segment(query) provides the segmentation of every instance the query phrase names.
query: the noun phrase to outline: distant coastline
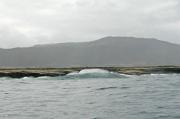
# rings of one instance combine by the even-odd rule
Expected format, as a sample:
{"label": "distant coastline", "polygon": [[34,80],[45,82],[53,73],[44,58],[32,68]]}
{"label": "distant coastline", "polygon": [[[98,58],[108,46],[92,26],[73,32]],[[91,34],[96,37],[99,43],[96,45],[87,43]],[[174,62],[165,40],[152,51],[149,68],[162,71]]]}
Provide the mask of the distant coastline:
{"label": "distant coastline", "polygon": [[169,65],[180,66],[180,55],[178,55],[180,51],[180,45],[167,42],[163,41],[153,38],[149,38],[127,37],[120,37],[116,36],[114,37],[105,37],[92,41],[87,42],[63,43],[50,44],[46,45],[42,45],[31,47],[18,48],[8,49],[0,49],[0,67],[58,67],[62,67],[81,66],[85,67],[86,66],[93,67],[100,66],[98,67],[121,66],[142,66]]}
{"label": "distant coastline", "polygon": [[152,74],[159,74],[180,73],[180,66],[135,66],[133,67],[81,67],[63,68],[0,68],[0,77],[20,78],[27,77],[38,77],[47,76],[51,77],[64,76],[70,73],[80,71],[84,69],[96,69],[94,68],[103,69],[109,71],[118,73],[122,74],[135,75]]}

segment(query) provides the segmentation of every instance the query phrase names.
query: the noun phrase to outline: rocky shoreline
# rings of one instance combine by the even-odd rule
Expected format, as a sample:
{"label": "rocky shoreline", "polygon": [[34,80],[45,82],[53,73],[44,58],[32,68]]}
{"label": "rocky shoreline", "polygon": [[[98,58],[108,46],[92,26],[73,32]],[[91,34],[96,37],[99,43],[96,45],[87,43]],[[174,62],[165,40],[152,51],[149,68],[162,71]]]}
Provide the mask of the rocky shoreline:
{"label": "rocky shoreline", "polygon": [[83,69],[92,69],[97,68],[119,73],[131,75],[135,75],[152,74],[157,74],[174,73],[180,73],[180,66],[147,66],[145,67],[84,67],[66,68],[0,68],[0,77],[20,78],[27,77],[34,77],[51,76],[49,77],[63,76],[67,74],[75,71],[79,71]]}

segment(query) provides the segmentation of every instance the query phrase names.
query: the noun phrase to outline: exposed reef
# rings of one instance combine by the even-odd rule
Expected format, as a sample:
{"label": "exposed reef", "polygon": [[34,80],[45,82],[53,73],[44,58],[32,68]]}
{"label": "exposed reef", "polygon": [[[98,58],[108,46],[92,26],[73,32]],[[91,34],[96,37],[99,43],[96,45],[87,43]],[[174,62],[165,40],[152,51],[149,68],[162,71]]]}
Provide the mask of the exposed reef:
{"label": "exposed reef", "polygon": [[95,68],[107,70],[113,72],[124,74],[133,75],[153,74],[176,73],[180,73],[180,66],[148,66],[144,67],[84,67],[66,68],[0,68],[0,77],[20,78],[27,77],[37,77],[48,76],[52,77],[68,75],[66,74],[77,71],[80,71],[84,69],[93,69]]}

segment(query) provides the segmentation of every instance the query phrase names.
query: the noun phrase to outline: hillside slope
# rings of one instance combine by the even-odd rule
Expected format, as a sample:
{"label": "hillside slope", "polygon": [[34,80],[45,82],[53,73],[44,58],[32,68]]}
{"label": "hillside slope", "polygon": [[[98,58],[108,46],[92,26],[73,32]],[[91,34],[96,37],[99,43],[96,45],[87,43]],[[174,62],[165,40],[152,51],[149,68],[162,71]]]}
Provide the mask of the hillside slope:
{"label": "hillside slope", "polygon": [[132,66],[155,65],[180,65],[180,45],[178,45],[154,39],[146,38],[122,37],[106,37],[92,42],[72,43],[64,43],[45,45],[40,45],[32,47],[24,48],[4,49],[0,49],[0,66],[7,67],[55,67],[90,66]]}

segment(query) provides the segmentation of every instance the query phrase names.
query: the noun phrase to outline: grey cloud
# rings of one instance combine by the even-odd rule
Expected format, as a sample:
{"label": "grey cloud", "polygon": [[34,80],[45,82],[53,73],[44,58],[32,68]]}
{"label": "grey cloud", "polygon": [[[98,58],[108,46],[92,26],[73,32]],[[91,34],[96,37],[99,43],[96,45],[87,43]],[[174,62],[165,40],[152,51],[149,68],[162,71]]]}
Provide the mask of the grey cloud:
{"label": "grey cloud", "polygon": [[[24,35],[18,32],[12,28],[2,27],[1,25],[0,32],[0,40],[1,44],[0,42],[0,47],[12,47],[28,45],[24,40],[25,39],[27,39]],[[17,39],[15,41],[14,38],[19,38],[18,39],[19,42],[17,42]]]}
{"label": "grey cloud", "polygon": [[30,45],[47,43],[66,42],[75,42],[93,40],[106,36],[110,35],[127,36],[150,37],[155,37],[159,39],[168,41],[173,42],[180,43],[180,37],[179,33],[180,25],[180,17],[179,13],[180,7],[180,2],[177,0],[153,0],[149,1],[141,0],[37,0],[15,0],[11,1],[7,0],[0,0],[0,26],[6,27],[9,29],[13,29],[13,33],[11,32],[8,36],[8,38],[3,35],[5,32],[9,33],[9,30],[1,28],[0,32],[1,36],[0,41],[1,47],[31,46]]}

